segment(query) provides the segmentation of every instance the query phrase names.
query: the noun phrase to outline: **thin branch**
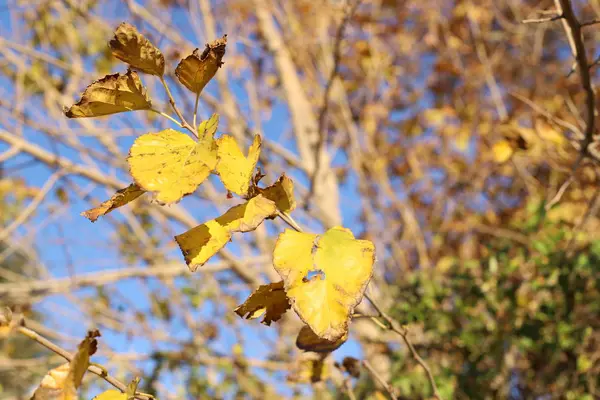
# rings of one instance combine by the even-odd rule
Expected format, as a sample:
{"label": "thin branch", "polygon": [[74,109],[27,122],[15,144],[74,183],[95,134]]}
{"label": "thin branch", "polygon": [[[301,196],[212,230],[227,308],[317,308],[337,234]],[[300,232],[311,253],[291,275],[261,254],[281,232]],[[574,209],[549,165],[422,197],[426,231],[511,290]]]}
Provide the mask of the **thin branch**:
{"label": "thin branch", "polygon": [[345,35],[345,31],[348,24],[362,0],[355,0],[354,4],[350,7],[344,18],[340,24],[336,33],[333,56],[333,66],[329,75],[324,92],[322,106],[319,114],[317,131],[318,135],[318,140],[315,147],[314,158],[314,163],[315,167],[310,178],[310,189],[305,199],[309,199],[314,195],[316,183],[322,168],[322,159],[321,154],[324,150],[327,135],[325,126],[329,107],[329,97],[335,81],[339,73],[339,69],[341,62],[341,45]]}
{"label": "thin branch", "polygon": [[592,86],[589,65],[581,31],[581,25],[575,15],[571,4],[569,0],[555,0],[555,4],[557,9],[557,13],[563,15],[562,23],[570,45],[572,53],[575,57],[580,74],[581,84],[586,95],[586,113],[585,120],[586,122],[583,140],[581,144],[581,153],[587,156],[589,144],[593,142],[593,136],[595,132],[595,95]]}
{"label": "thin branch", "polygon": [[[18,332],[31,339],[64,358],[69,362],[73,359],[73,355],[59,346],[50,341],[31,329],[26,327],[23,320],[22,325],[17,328]],[[105,368],[97,364],[91,364],[87,370],[102,378],[116,388],[125,393],[127,389],[127,385],[126,385],[117,379],[108,374]],[[154,399],[154,397],[150,395],[139,393],[136,393],[136,398],[142,400],[147,400]]]}
{"label": "thin branch", "polygon": [[408,348],[413,358],[424,370],[426,372],[431,389],[434,397],[440,400],[442,399],[434,379],[432,372],[426,362],[421,358],[408,336],[408,329],[402,326],[385,312],[371,296],[366,293],[364,295],[371,303],[381,318],[382,318],[387,322],[388,326],[387,328],[400,335]]}
{"label": "thin branch", "polygon": [[385,389],[393,400],[397,400],[398,398],[394,392],[392,387],[384,380],[367,360],[363,360],[361,363],[369,372]]}
{"label": "thin branch", "polygon": [[553,206],[560,201],[567,189],[574,180],[575,176],[584,157],[583,158],[584,153],[580,153],[580,154],[574,165],[570,174],[566,181],[563,183],[555,195],[545,206],[546,211],[550,209]]}
{"label": "thin branch", "polygon": [[593,25],[600,23],[600,19],[595,19],[593,20],[584,22],[580,24],[580,27],[585,27]]}
{"label": "thin branch", "polygon": [[555,15],[557,16],[550,17],[531,19],[527,19],[522,21],[522,23],[526,24],[535,23],[542,23],[556,21],[563,18],[563,15]]}
{"label": "thin branch", "polygon": [[188,130],[196,137],[198,137],[197,130],[192,127],[185,119],[181,112],[177,106],[165,79],[161,75],[160,80],[164,87],[170,103],[172,108],[179,118],[182,126]]}

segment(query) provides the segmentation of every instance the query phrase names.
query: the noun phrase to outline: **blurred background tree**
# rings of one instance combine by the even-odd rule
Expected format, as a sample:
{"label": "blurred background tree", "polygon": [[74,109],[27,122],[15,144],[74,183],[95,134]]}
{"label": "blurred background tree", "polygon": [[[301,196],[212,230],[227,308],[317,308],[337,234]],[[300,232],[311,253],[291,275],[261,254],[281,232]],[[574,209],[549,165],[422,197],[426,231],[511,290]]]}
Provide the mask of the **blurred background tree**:
{"label": "blurred background tree", "polygon": [[[406,324],[415,347],[430,366],[443,398],[473,399],[596,398],[600,395],[600,196],[594,86],[597,74],[600,2],[577,0],[270,1],[206,0],[8,0],[0,6],[0,156],[3,190],[0,241],[0,299],[5,305],[26,306],[43,318],[43,333],[72,349],[87,328],[98,327],[103,335],[97,357],[125,382],[134,375],[142,376],[141,388],[163,399],[305,397],[378,399],[388,395],[376,378],[389,382],[400,398],[424,399],[432,396],[424,371],[412,360],[400,337],[382,330],[366,318],[351,325],[351,340],[326,358],[325,368],[316,372],[307,368],[313,355],[302,353],[293,346],[300,323],[292,313],[270,328],[240,320],[231,310],[259,283],[278,280],[270,264],[274,240],[284,225],[261,226],[255,235],[243,237],[196,273],[190,274],[171,237],[235,205],[216,179],[172,207],[160,207],[144,197],[93,224],[78,215],[127,185],[126,152],[137,135],[174,126],[153,114],[138,112],[123,117],[68,121],[61,110],[75,101],[89,82],[122,68],[111,55],[106,44],[119,22],[130,21],[164,51],[170,73],[181,58],[226,32],[230,37],[224,67],[202,94],[201,117],[221,113],[220,131],[230,133],[247,146],[255,132],[266,138],[260,165],[271,181],[283,172],[295,180],[299,205],[297,221],[316,232],[341,223],[376,244],[378,260],[369,291],[396,320]],[[2,371],[0,398],[25,400],[39,381],[31,372],[45,354],[35,344],[10,346],[1,343]],[[357,379],[335,367],[346,356],[369,361],[378,376],[363,369]],[[188,116],[195,102],[170,74],[169,79]],[[168,103],[156,81],[143,77],[153,98]],[[86,396],[98,393],[107,384],[88,376]],[[19,199],[19,182],[32,193]],[[370,312],[366,303],[358,311]]]}

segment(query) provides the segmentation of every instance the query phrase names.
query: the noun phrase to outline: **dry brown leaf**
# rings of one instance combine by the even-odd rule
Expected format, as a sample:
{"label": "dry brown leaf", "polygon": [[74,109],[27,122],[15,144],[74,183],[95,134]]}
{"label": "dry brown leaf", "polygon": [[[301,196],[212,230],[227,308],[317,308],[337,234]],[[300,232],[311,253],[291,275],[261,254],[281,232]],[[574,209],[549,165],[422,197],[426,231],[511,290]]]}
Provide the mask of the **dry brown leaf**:
{"label": "dry brown leaf", "polygon": [[290,308],[290,304],[284,289],[283,281],[273,283],[262,285],[249,296],[244,303],[236,308],[234,312],[243,318],[251,319],[255,319],[263,316],[262,323],[268,326],[273,322],[279,320],[284,313]]}
{"label": "dry brown leaf", "polygon": [[79,102],[65,110],[65,115],[70,118],[95,117],[130,111],[139,110],[150,109],[152,105],[145,88],[142,84],[137,73],[128,69],[127,74],[118,74],[108,75],[94,82],[86,88]]}
{"label": "dry brown leaf", "polygon": [[160,76],[164,76],[165,61],[164,57],[160,50],[155,46],[145,37],[137,31],[136,27],[130,24],[124,22],[117,27],[112,40],[109,43],[113,55],[120,60],[141,71],[150,74]]}
{"label": "dry brown leaf", "polygon": [[81,213],[81,215],[87,218],[92,222],[94,222],[101,216],[103,216],[115,209],[125,205],[141,196],[146,192],[136,184],[132,184],[127,187],[116,192],[109,200],[105,201],[98,206]]}
{"label": "dry brown leaf", "polygon": [[222,59],[226,51],[227,35],[224,35],[221,39],[217,39],[211,43],[207,44],[203,52],[199,54],[199,49],[195,49],[192,54],[180,61],[175,71],[176,76],[185,87],[198,95],[214,76],[223,63]]}

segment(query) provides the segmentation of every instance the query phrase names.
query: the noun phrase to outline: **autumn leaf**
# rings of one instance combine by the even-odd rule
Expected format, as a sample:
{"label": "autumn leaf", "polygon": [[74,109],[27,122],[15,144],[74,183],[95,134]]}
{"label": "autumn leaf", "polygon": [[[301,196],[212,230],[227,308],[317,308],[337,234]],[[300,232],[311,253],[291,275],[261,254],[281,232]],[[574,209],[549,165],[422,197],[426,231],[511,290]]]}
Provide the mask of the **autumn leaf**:
{"label": "autumn leaf", "polygon": [[367,240],[356,240],[351,231],[342,227],[334,227],[322,235],[303,233],[287,230],[279,236],[274,252],[274,264],[275,268],[284,281],[286,292],[297,314],[321,338],[331,341],[336,341],[347,333],[350,317],[355,307],[360,303],[365,289],[372,275],[374,259],[374,244]]}
{"label": "autumn leaf", "polygon": [[275,216],[277,208],[274,202],[259,194],[245,203],[233,207],[220,217],[209,221],[175,237],[180,248],[191,271],[194,271],[205,263],[231,240],[232,234],[236,232],[248,232],[257,228],[265,218]]}
{"label": "autumn leaf", "polygon": [[512,156],[514,152],[513,148],[507,140],[500,140],[492,146],[492,152],[494,160],[498,163],[503,163],[509,160]]}
{"label": "autumn leaf", "polygon": [[165,60],[163,54],[145,37],[138,32],[135,26],[124,22],[117,27],[112,40],[108,42],[113,54],[118,59],[143,72],[159,76],[164,76]]}
{"label": "autumn leaf", "polygon": [[259,192],[265,197],[275,202],[279,210],[283,212],[292,212],[296,207],[296,203],[294,197],[294,188],[293,181],[284,174],[272,185],[263,189],[259,189]]}
{"label": "autumn leaf", "polygon": [[200,142],[195,141],[185,134],[172,129],[167,129],[156,133],[148,133],[137,138],[131,148],[128,159],[131,174],[137,184],[146,191],[156,192],[156,200],[162,203],[173,203],[179,201],[183,196],[192,193],[210,175],[211,167],[207,163],[212,165],[216,162],[215,149],[212,142],[208,139]]}
{"label": "autumn leaf", "polygon": [[262,323],[268,326],[273,322],[279,320],[282,316],[290,307],[289,300],[286,295],[284,288],[283,281],[262,285],[249,296],[244,303],[236,308],[234,312],[243,318],[250,319],[255,319],[263,316]]}
{"label": "autumn leaf", "polygon": [[220,39],[218,39],[206,45],[204,50],[200,55],[199,49],[195,49],[192,54],[180,61],[175,71],[175,74],[179,80],[186,88],[195,93],[199,94],[210,80],[213,78],[217,71],[223,64],[222,59],[226,51],[227,35],[225,35]]}
{"label": "autumn leaf", "polygon": [[332,352],[338,348],[347,341],[348,336],[347,332],[340,338],[334,341],[330,341],[317,336],[308,325],[304,325],[301,329],[296,340],[296,345],[299,349],[319,353],[327,353]]}
{"label": "autumn leaf", "polygon": [[218,148],[217,143],[214,139],[214,136],[217,130],[219,122],[219,114],[215,113],[207,120],[201,122],[198,127],[198,136],[199,146],[202,150],[200,156],[202,157],[203,161],[211,170],[215,170],[218,159]]}
{"label": "autumn leaf", "polygon": [[256,135],[252,144],[248,152],[248,157],[244,156],[233,136],[225,135],[217,140],[218,150],[218,155],[219,161],[217,165],[216,170],[225,186],[228,190],[241,196],[246,196],[250,187],[250,182],[260,154],[262,140],[260,135]]}
{"label": "autumn leaf", "polygon": [[97,342],[96,337],[100,336],[99,331],[89,331],[85,339],[79,345],[78,350],[71,362],[62,365],[49,371],[44,377],[40,385],[35,391],[31,400],[77,400],[77,390],[89,365],[89,358],[96,352],[97,346]]}
{"label": "autumn leaf", "polygon": [[118,74],[108,75],[94,82],[86,88],[79,102],[65,110],[65,115],[70,118],[96,117],[137,110],[146,110],[151,108],[151,102],[136,72],[129,70],[124,74]]}
{"label": "autumn leaf", "polygon": [[326,380],[330,376],[329,366],[325,364],[325,359],[320,356],[316,358],[303,358],[298,361],[291,372],[288,376],[288,381],[296,383],[314,383]]}
{"label": "autumn leaf", "polygon": [[129,400],[129,396],[125,393],[123,393],[117,390],[108,390],[94,397],[93,400]]}
{"label": "autumn leaf", "polygon": [[109,213],[115,209],[123,206],[136,199],[146,192],[136,184],[132,184],[127,187],[116,192],[109,200],[105,201],[98,206],[81,213],[81,215],[87,218],[92,222],[94,222],[101,216],[103,216]]}

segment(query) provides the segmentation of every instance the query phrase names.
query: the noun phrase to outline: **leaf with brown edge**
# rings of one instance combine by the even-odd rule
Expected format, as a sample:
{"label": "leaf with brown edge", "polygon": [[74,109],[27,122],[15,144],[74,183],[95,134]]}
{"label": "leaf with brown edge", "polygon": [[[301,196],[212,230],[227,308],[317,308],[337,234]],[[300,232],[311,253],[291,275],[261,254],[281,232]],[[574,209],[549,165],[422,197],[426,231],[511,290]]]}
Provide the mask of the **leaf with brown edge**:
{"label": "leaf with brown edge", "polygon": [[188,89],[198,95],[214,76],[223,63],[222,59],[226,51],[227,35],[225,35],[221,38],[207,44],[203,52],[199,53],[199,49],[195,49],[192,54],[181,60],[176,69],[175,74],[180,82]]}
{"label": "leaf with brown edge", "polygon": [[100,336],[99,332],[97,330],[89,332],[84,340],[80,343],[77,351],[70,363],[67,363],[51,370],[45,375],[40,385],[33,394],[31,400],[77,400],[77,390],[81,384],[82,379],[90,364],[88,359],[97,351],[97,342],[96,338]]}
{"label": "leaf with brown edge", "polygon": [[127,187],[116,192],[110,199],[105,201],[98,206],[81,213],[81,215],[87,218],[92,222],[94,222],[101,216],[103,216],[109,213],[115,209],[123,206],[136,199],[146,192],[136,184],[132,184]]}
{"label": "leaf with brown edge", "polygon": [[284,174],[272,185],[263,189],[259,189],[259,191],[262,195],[276,203],[279,210],[283,212],[292,212],[296,207],[296,203],[294,197],[294,188],[293,181]]}
{"label": "leaf with brown edge", "polygon": [[109,43],[113,55],[120,60],[141,71],[152,75],[163,76],[165,67],[165,60],[163,55],[159,49],[155,46],[144,36],[137,31],[136,27],[123,21],[116,29],[113,38]]}
{"label": "leaf with brown edge", "polygon": [[283,281],[262,285],[249,296],[244,303],[237,307],[234,312],[242,318],[251,319],[255,319],[263,316],[262,323],[268,326],[273,322],[279,320],[286,311],[290,308],[290,304],[284,289]]}
{"label": "leaf with brown edge", "polygon": [[133,71],[129,70],[124,74],[118,74],[108,75],[94,82],[86,88],[79,102],[65,110],[65,115],[69,118],[74,118],[97,117],[130,111],[151,109],[152,105],[145,88],[142,84],[137,73]]}
{"label": "leaf with brown edge", "polygon": [[332,352],[338,348],[347,341],[348,333],[334,341],[323,339],[316,335],[308,325],[304,325],[301,329],[296,340],[296,345],[299,349],[319,353],[327,353]]}
{"label": "leaf with brown edge", "polygon": [[191,271],[195,271],[198,267],[203,265],[231,240],[232,234],[236,232],[248,232],[257,228],[266,218],[274,216],[277,210],[275,203],[260,194],[244,203],[231,208],[223,215],[176,236],[175,239],[179,246]]}

